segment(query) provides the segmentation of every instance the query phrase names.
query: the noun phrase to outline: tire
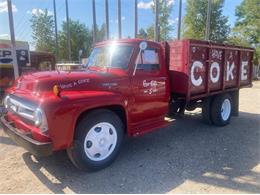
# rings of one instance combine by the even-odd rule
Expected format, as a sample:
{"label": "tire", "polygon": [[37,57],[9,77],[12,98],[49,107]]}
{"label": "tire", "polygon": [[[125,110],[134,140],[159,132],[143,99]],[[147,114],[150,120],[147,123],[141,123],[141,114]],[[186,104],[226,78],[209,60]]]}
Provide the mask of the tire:
{"label": "tire", "polygon": [[230,95],[228,94],[222,94],[224,95],[219,95],[214,98],[212,103],[211,116],[212,121],[214,125],[219,126],[224,126],[228,124],[229,124],[232,112],[232,99]]}
{"label": "tire", "polygon": [[76,167],[82,170],[91,171],[96,171],[104,168],[110,165],[114,161],[118,154],[123,139],[124,131],[124,126],[120,118],[114,112],[103,109],[92,111],[83,118],[77,125],[75,132],[73,146],[66,150],[70,159]]}

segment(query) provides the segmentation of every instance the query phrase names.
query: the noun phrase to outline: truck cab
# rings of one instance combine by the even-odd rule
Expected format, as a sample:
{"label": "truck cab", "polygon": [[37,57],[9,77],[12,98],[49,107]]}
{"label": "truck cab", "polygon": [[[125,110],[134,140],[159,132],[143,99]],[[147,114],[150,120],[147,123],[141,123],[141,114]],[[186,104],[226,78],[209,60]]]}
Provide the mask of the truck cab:
{"label": "truck cab", "polygon": [[[39,155],[48,155],[58,150],[67,149],[72,162],[78,167],[96,169],[107,166],[116,155],[124,135],[135,136],[166,125],[164,118],[168,111],[169,99],[169,80],[167,68],[165,62],[164,49],[160,43],[135,39],[131,40],[108,41],[97,44],[90,55],[86,71],[72,72],[52,71],[27,74],[19,78],[12,87],[7,90],[4,103],[8,112],[0,119],[6,130],[7,134],[32,153]],[[81,155],[83,150],[85,155]]]}

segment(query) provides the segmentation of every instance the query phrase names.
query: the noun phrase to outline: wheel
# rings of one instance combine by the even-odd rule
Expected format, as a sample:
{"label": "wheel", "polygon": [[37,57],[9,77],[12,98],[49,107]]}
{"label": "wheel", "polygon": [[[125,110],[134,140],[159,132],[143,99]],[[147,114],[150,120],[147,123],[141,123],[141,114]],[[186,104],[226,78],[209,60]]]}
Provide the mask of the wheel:
{"label": "wheel", "polygon": [[229,124],[231,116],[232,110],[232,99],[230,95],[229,94],[225,94],[223,95],[219,95],[215,97],[212,103],[211,116],[213,124],[217,125],[218,126],[224,126],[228,124]]}
{"label": "wheel", "polygon": [[114,161],[119,152],[123,137],[124,133],[124,126],[121,120],[114,112],[103,109],[93,111],[85,116],[79,123],[76,128],[75,133],[73,145],[67,151],[69,157],[75,166],[82,170],[86,170],[90,171],[99,170],[108,166]]}

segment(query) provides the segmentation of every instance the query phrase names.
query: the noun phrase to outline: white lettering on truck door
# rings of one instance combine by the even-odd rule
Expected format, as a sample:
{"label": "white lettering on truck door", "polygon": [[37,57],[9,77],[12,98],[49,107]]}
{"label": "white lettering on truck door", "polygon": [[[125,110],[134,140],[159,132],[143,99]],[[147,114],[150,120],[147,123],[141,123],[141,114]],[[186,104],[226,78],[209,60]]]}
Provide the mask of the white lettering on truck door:
{"label": "white lettering on truck door", "polygon": [[192,65],[191,70],[191,80],[193,85],[196,86],[200,86],[202,83],[202,78],[200,75],[199,78],[196,79],[194,73],[196,68],[201,68],[199,69],[203,68],[203,64],[199,61],[195,61]]}
{"label": "white lettering on truck door", "polygon": [[[220,75],[220,68],[218,63],[217,62],[213,62],[211,65],[210,70],[210,78],[213,83],[214,83],[218,82]],[[216,69],[216,75],[213,74],[213,70]]]}
{"label": "white lettering on truck door", "polygon": [[227,69],[226,73],[227,71],[226,80],[229,81],[230,76],[232,81],[234,79],[233,72],[234,66],[235,68],[234,61],[231,65],[230,67],[230,63],[231,62],[227,61]]}
{"label": "white lettering on truck door", "polygon": [[241,80],[247,80],[247,70],[244,68],[248,65],[248,61],[242,61],[241,68]]}

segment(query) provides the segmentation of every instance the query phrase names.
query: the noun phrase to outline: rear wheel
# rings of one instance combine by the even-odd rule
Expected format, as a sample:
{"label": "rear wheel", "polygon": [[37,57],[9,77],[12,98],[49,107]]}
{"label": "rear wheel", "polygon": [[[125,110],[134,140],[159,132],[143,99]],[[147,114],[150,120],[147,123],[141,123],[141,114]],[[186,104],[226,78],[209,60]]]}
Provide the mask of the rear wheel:
{"label": "rear wheel", "polygon": [[230,95],[229,94],[225,94],[223,95],[219,95],[215,97],[212,103],[211,115],[212,121],[215,125],[220,126],[224,126],[228,124],[229,124],[231,116],[232,110],[232,99]]}
{"label": "rear wheel", "polygon": [[98,170],[106,167],[112,163],[115,159],[119,151],[122,142],[124,129],[121,121],[119,117],[115,113],[108,110],[101,109],[103,110],[97,110],[90,113],[80,121],[76,128],[75,136],[73,146],[67,150],[69,156],[74,165],[79,168],[85,170]]}

